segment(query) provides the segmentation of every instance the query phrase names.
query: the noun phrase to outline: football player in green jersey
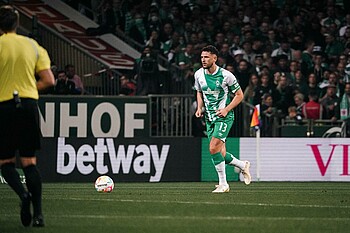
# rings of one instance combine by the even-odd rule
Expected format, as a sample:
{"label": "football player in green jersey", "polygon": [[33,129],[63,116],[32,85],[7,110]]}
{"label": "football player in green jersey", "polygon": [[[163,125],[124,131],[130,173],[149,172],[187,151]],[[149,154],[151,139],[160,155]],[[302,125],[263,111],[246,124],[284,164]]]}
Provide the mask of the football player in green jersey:
{"label": "football player in green jersey", "polygon": [[[201,58],[202,68],[196,71],[195,76],[195,84],[194,86],[197,92],[197,104],[196,117],[202,117],[203,115],[202,109],[205,108],[206,128],[210,142],[209,146],[209,150],[219,178],[219,183],[213,193],[220,193],[229,192],[229,186],[226,179],[225,164],[228,164],[239,168],[243,175],[245,184],[250,184],[251,180],[251,176],[249,171],[250,165],[250,161],[242,161],[236,158],[226,150],[225,142],[234,121],[234,114],[233,109],[240,104],[243,98],[243,93],[236,78],[232,73],[216,64],[218,56],[218,51],[213,45],[209,45],[201,49]],[[231,98],[231,94],[235,94],[233,98]]]}

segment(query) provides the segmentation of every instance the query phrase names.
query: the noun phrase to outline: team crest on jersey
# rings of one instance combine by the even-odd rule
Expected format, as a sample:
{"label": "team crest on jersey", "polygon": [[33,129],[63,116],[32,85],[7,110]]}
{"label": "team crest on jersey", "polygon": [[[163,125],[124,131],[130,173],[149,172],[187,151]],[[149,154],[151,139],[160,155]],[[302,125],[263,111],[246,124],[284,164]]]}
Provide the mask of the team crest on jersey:
{"label": "team crest on jersey", "polygon": [[217,79],[216,83],[216,87],[219,87],[220,85],[220,83]]}

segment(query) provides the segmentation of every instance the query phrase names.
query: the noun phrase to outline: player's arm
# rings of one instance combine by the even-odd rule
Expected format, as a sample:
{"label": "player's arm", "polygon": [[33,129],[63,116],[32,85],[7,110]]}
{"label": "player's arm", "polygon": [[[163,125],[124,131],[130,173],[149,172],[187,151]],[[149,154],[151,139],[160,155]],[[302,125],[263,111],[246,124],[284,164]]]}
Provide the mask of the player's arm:
{"label": "player's arm", "polygon": [[37,86],[38,91],[42,91],[54,85],[55,83],[55,79],[53,74],[51,70],[52,69],[46,69],[38,72],[39,79],[36,84]]}
{"label": "player's arm", "polygon": [[198,91],[197,92],[197,109],[195,114],[196,118],[197,116],[198,118],[203,116],[202,109],[204,106],[203,97],[202,92]]}
{"label": "player's arm", "polygon": [[244,97],[244,93],[243,93],[242,89],[238,89],[235,94],[234,97],[229,105],[227,105],[225,109],[229,112],[230,111],[240,104],[242,101]]}
{"label": "player's arm", "polygon": [[216,113],[217,116],[222,117],[226,117],[227,114],[233,109],[240,104],[243,99],[244,95],[242,90],[240,89],[238,89],[235,94],[234,98],[232,100],[229,105],[228,104],[225,108],[217,110]]}
{"label": "player's arm", "polygon": [[235,76],[230,72],[226,72],[226,70],[224,70],[224,75],[229,88],[229,91],[235,94],[234,95],[234,96],[230,103],[225,108],[217,110],[216,114],[220,117],[226,117],[227,114],[241,103],[244,97],[244,94]]}

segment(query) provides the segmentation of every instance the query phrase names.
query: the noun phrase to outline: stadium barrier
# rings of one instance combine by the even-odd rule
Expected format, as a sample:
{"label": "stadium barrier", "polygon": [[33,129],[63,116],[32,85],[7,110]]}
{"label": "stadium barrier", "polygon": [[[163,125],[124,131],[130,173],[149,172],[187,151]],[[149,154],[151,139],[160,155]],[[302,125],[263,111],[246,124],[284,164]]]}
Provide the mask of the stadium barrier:
{"label": "stadium barrier", "polygon": [[338,120],[339,121],[323,120],[298,120],[300,121],[292,120],[286,120],[282,119],[281,124],[277,126],[280,130],[280,136],[283,137],[346,137],[345,130],[346,132],[346,127],[344,121]]}
{"label": "stadium barrier", "polygon": [[[160,182],[165,181],[216,181],[217,177],[208,150],[208,139],[204,137],[180,136],[176,130],[164,128],[168,134],[162,134],[161,130],[154,130],[152,112],[158,109],[151,106],[155,98],[161,108],[167,110],[163,116],[175,113],[185,113],[189,115],[187,107],[174,111],[170,109],[169,104],[178,101],[170,96],[136,97],[131,98],[127,97],[51,96],[42,96],[39,102],[41,129],[43,137],[42,149],[38,153],[38,163],[45,182],[92,182],[98,176],[104,174],[110,175],[116,181]],[[253,181],[350,181],[349,168],[349,148],[350,144],[347,138],[314,138],[310,137],[288,138],[262,138],[258,140],[253,137],[229,137],[227,143],[228,150],[241,159],[251,161]],[[233,170],[228,169],[227,176],[231,182],[242,179]],[[184,121],[169,121],[175,124],[185,124]],[[191,101],[188,95],[187,102],[188,107]],[[188,128],[191,122],[187,120]],[[256,148],[260,148],[259,154]],[[179,116],[173,115],[174,119]]]}

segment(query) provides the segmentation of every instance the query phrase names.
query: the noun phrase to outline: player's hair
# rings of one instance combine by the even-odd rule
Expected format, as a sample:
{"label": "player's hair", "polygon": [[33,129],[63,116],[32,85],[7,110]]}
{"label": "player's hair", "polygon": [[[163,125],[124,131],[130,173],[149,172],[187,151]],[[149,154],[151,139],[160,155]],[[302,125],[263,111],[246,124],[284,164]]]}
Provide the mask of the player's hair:
{"label": "player's hair", "polygon": [[11,6],[9,5],[5,5],[0,7],[0,30],[4,33],[6,33],[14,31],[17,27],[19,23],[19,14],[17,10]]}
{"label": "player's hair", "polygon": [[211,45],[206,45],[208,46],[203,47],[201,51],[202,52],[208,52],[212,54],[215,54],[217,57],[219,54],[219,52],[215,46]]}

